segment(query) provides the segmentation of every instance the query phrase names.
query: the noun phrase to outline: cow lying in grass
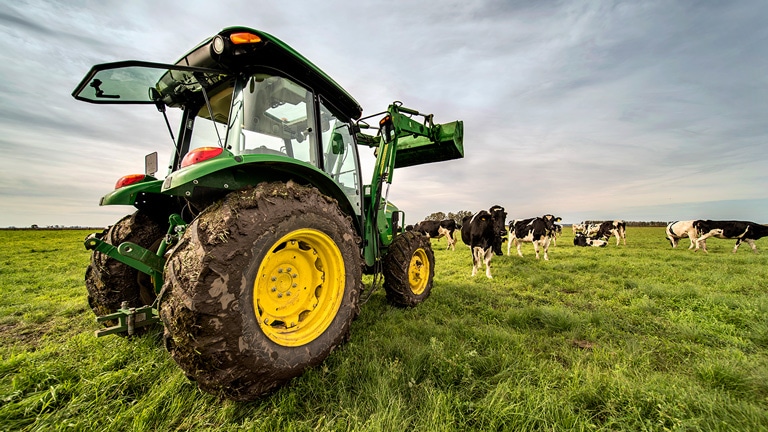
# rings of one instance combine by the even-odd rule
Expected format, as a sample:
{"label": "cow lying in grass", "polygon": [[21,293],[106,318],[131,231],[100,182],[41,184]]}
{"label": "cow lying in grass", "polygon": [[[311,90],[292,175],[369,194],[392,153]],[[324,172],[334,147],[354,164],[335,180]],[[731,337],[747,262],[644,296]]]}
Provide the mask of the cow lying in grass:
{"label": "cow lying in grass", "polygon": [[582,233],[578,233],[574,236],[573,243],[574,245],[584,247],[588,246],[597,247],[606,247],[608,243],[606,240],[596,238],[588,237]]}

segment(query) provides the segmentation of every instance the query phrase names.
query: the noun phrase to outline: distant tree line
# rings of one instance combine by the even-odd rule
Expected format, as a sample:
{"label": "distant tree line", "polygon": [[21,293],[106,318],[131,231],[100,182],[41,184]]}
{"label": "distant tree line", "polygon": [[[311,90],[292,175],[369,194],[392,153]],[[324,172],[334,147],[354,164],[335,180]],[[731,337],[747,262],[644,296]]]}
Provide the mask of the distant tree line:
{"label": "distant tree line", "polygon": [[424,220],[436,221],[440,221],[448,219],[454,220],[457,224],[461,224],[464,217],[473,215],[474,213],[470,211],[465,211],[461,210],[456,212],[448,212],[447,215],[442,212],[436,212],[429,215]]}

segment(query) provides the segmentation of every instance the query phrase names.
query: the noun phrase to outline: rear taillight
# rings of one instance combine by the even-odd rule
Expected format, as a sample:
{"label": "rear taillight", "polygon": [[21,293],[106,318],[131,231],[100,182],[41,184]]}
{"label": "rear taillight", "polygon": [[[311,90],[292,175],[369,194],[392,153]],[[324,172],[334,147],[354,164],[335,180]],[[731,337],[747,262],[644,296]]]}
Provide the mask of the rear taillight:
{"label": "rear taillight", "polygon": [[220,155],[223,151],[223,149],[219,147],[202,147],[191,150],[184,158],[181,163],[181,168],[182,168],[213,158]]}
{"label": "rear taillight", "polygon": [[124,176],[118,180],[115,186],[115,189],[119,189],[123,187],[143,181],[147,176],[144,174],[132,174]]}

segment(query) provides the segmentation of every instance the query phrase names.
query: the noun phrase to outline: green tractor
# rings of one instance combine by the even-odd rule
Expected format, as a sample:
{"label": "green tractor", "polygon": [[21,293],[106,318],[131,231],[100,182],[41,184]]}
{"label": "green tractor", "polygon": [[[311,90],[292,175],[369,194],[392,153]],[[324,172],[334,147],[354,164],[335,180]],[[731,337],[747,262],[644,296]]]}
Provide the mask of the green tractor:
{"label": "green tractor", "polygon": [[[395,168],[463,158],[463,122],[433,123],[433,117],[393,102],[384,112],[361,118],[362,108],[343,88],[307,59],[274,36],[250,28],[231,27],[200,43],[173,65],[134,61],[95,65],[72,93],[77,100],[98,104],[152,104],[163,116],[174,146],[167,176],[157,178],[157,152],[147,156],[145,173],[121,177],[113,191],[103,196],[99,205],[131,205],[137,210],[98,234],[89,235],[84,244],[93,254],[85,276],[89,304],[105,327],[96,336],[111,334],[138,335],[159,322],[164,326],[164,343],[174,360],[201,389],[233,400],[251,400],[322,362],[347,336],[361,304],[374,289],[363,292],[362,274],[382,276],[387,299],[395,305],[409,307],[425,301],[432,289],[435,261],[428,237],[404,229],[404,214],[386,198]],[[376,160],[370,184],[363,183],[358,149],[361,145],[374,149]],[[180,124],[175,136],[165,109],[180,108]]]}

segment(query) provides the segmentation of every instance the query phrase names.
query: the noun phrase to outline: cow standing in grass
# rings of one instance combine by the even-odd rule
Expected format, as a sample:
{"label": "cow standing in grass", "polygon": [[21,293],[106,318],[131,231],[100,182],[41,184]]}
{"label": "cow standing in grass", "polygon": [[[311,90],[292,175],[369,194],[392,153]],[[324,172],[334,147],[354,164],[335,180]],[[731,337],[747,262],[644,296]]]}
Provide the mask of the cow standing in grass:
{"label": "cow standing in grass", "polygon": [[499,206],[493,206],[488,211],[482,210],[474,215],[465,217],[462,221],[461,231],[462,241],[469,246],[472,254],[473,262],[472,276],[476,275],[478,267],[485,263],[487,278],[492,278],[490,267],[491,259],[494,253],[497,255],[503,255],[502,246],[506,232],[505,225],[506,213],[503,207]]}
{"label": "cow standing in grass", "polygon": [[543,247],[544,260],[548,260],[548,248],[552,237],[554,236],[555,226],[561,219],[550,214],[540,217],[517,220],[513,220],[509,225],[509,238],[507,255],[511,254],[511,247],[514,242],[519,256],[522,257],[521,246],[523,242],[530,242],[533,244],[537,259],[539,259],[539,246]]}
{"label": "cow standing in grass", "polygon": [[623,241],[623,245],[626,245],[626,223],[621,220],[615,220],[613,221],[608,221],[600,223],[595,237],[605,239],[606,241],[609,240],[612,235],[616,235],[616,245],[618,246],[621,240]]}
{"label": "cow standing in grass", "polygon": [[[684,221],[675,221],[668,224],[666,228],[666,236],[673,248],[677,247],[680,239],[688,237],[690,240],[690,245],[688,249],[692,249],[697,247],[697,239],[698,237],[696,228],[694,226],[695,220],[686,220]],[[704,243],[704,249],[706,249],[706,243]]]}
{"label": "cow standing in grass", "polygon": [[430,238],[440,239],[445,236],[448,244],[446,249],[455,250],[456,241],[454,235],[457,228],[456,222],[452,219],[447,219],[440,221],[432,221],[428,220],[417,223],[413,228],[414,231],[420,232]]}
{"label": "cow standing in grass", "polygon": [[745,221],[728,221],[696,220],[694,226],[698,235],[696,251],[700,248],[707,252],[705,242],[707,238],[712,237],[724,239],[735,239],[737,240],[732,252],[735,254],[742,241],[747,242],[755,253],[756,251],[755,240],[768,236],[768,226],[758,224],[753,222]]}

